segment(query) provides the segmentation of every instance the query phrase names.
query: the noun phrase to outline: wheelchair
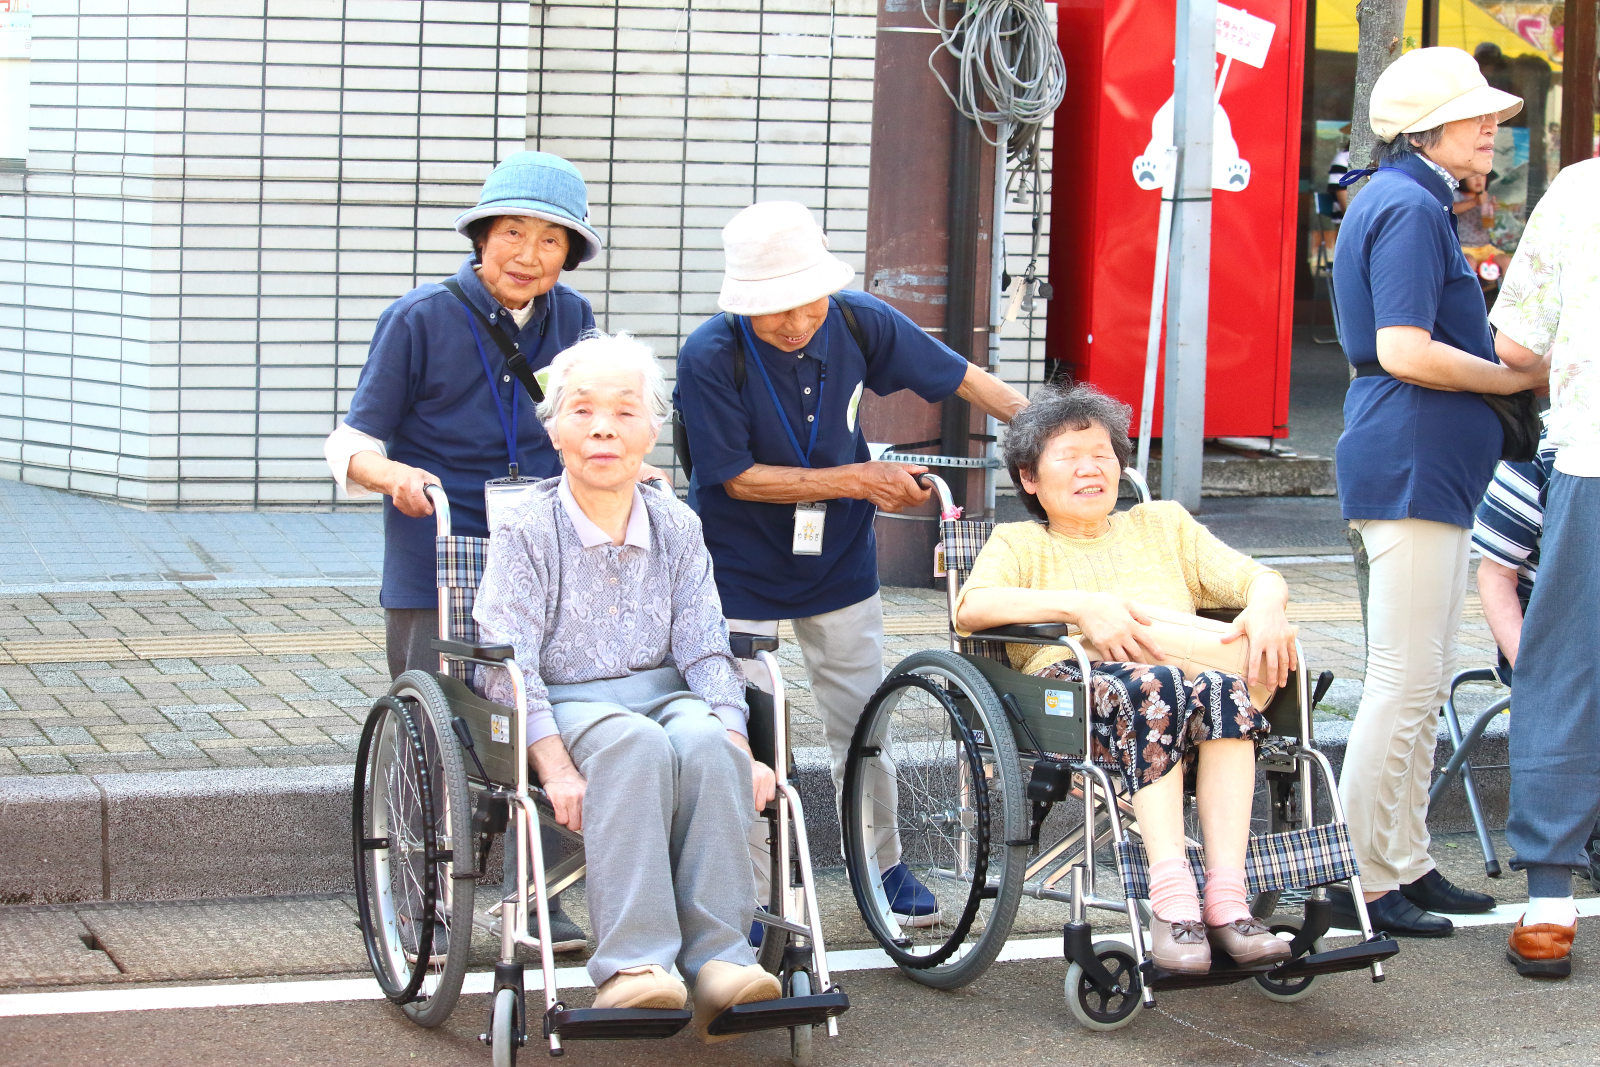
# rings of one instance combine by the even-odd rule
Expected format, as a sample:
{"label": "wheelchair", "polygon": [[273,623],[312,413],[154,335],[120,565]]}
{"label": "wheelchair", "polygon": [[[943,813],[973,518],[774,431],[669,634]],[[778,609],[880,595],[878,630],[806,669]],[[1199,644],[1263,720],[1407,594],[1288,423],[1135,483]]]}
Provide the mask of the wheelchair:
{"label": "wheelchair", "polygon": [[[452,1014],[461,991],[475,927],[499,939],[488,1028],[479,1038],[491,1048],[494,1067],[510,1067],[534,1030],[547,1042],[550,1056],[562,1055],[565,1041],[671,1037],[691,1021],[690,1010],[570,1008],[560,1000],[550,937],[548,900],[584,876],[582,836],[556,824],[552,809],[530,776],[525,733],[526,697],[512,647],[481,644],[470,612],[487,556],[487,539],[451,536],[449,501],[438,487],[429,487],[437,530],[441,668],[438,672],[407,671],[374,703],[363,727],[355,767],[352,838],[359,921],[372,970],[385,996],[419,1026],[437,1027]],[[713,1036],[788,1028],[792,1061],[799,1067],[811,1062],[813,1028],[837,1035],[836,1017],[850,1006],[829,975],[801,800],[795,788],[776,638],[744,634],[731,638],[736,657],[759,663],[769,674],[775,697],[754,689],[750,730],[753,752],[777,771],[778,801],[765,810],[772,863],[769,907],[753,916],[766,925],[759,960],[782,983],[782,999],[729,1007],[707,1028]],[[515,851],[516,878],[483,913],[475,913],[475,887],[502,875],[485,873],[495,836]],[[478,696],[470,686],[473,666],[505,667],[516,692],[515,707],[500,706]],[[543,1005],[531,1018],[518,944],[539,950]],[[572,852],[559,860],[544,853],[539,826],[553,827]],[[531,915],[539,936],[528,936]]]}
{"label": "wheelchair", "polygon": [[[1293,947],[1290,961],[1266,967],[1239,967],[1215,949],[1209,974],[1175,974],[1157,967],[1145,948],[1149,865],[1127,801],[1104,768],[1089,759],[1088,693],[1084,684],[1036,677],[1011,670],[1004,644],[1060,645],[1072,651],[1085,679],[1090,677],[1089,657],[1063,624],[1012,625],[957,638],[953,623],[958,591],[994,524],[961,519],[941,478],[923,475],[939,498],[952,647],[914,653],[899,663],[865,708],[848,751],[842,817],[848,875],[862,918],[884,951],[908,978],[937,989],[958,989],[982,975],[1004,947],[1023,895],[1070,906],[1063,932],[1067,1007],[1085,1028],[1104,1031],[1126,1026],[1164,990],[1252,981],[1270,1000],[1295,1001],[1309,995],[1326,974],[1370,967],[1373,982],[1383,981],[1383,961],[1398,953],[1397,942],[1374,934],[1363,903],[1358,903],[1361,942],[1332,949],[1322,943],[1333,918],[1326,885],[1346,880],[1357,902],[1364,900],[1331,767],[1313,744],[1305,660],[1264,710],[1274,733],[1257,762],[1268,786],[1264,834],[1254,826],[1246,866],[1253,913]],[[882,880],[890,831],[898,831],[900,857],[937,899],[937,910],[921,915],[895,912]],[[1097,893],[1095,853],[1110,847],[1122,880],[1122,900]],[[1086,914],[1090,907],[1124,915],[1128,938],[1095,940]],[[1082,803],[1081,821],[1065,810],[1058,822],[1072,827],[1050,844],[1040,840],[1053,806],[1071,798]],[[1186,813],[1189,864],[1197,872],[1205,870],[1191,802]],[[1318,825],[1314,819],[1314,773],[1325,783],[1331,819]],[[1277,909],[1285,894],[1304,898],[1303,916]],[[1139,499],[1149,499],[1141,477],[1127,471]],[[1334,676],[1324,671],[1315,694],[1321,697]]]}

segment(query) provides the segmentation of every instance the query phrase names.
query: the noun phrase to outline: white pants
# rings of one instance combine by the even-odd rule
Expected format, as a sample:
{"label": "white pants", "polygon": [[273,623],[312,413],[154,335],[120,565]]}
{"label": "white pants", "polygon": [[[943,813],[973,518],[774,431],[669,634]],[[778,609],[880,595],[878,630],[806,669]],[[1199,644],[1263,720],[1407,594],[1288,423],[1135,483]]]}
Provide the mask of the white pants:
{"label": "white pants", "polygon": [[[840,801],[849,745],[863,709],[883,680],[884,627],[881,597],[876,593],[861,602],[821,615],[792,620],[829,750],[836,805]],[[751,829],[749,840],[759,903],[769,900],[770,857],[765,819],[758,819]],[[728,620],[729,631],[777,636],[780,621]],[[771,690],[767,672],[754,663],[744,664],[750,682],[765,691]],[[898,839],[892,839],[880,853],[880,865],[885,868],[899,861]],[[879,798],[883,806],[874,805],[874,810],[896,811],[893,792]],[[893,790],[894,782],[881,777],[882,789]]]}
{"label": "white pants", "polygon": [[1353,521],[1370,559],[1367,659],[1363,696],[1349,736],[1339,787],[1365,892],[1385,892],[1418,879],[1434,867],[1426,819],[1439,715],[1454,671],[1456,635],[1462,615],[1468,576],[1470,529],[1422,519]]}

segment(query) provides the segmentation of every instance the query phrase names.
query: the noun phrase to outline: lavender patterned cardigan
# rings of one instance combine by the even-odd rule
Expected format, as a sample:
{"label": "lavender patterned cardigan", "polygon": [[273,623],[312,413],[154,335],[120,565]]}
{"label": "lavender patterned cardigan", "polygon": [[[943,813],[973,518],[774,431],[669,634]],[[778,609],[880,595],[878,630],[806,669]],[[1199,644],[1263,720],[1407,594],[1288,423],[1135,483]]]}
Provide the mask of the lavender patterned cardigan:
{"label": "lavender patterned cardigan", "polygon": [[[564,476],[542,481],[495,525],[473,614],[485,643],[512,644],[526,684],[529,744],[557,732],[546,687],[617,678],[671,664],[728,729],[746,733],[743,674],[730,651],[727,630],[698,516],[671,494],[637,487],[627,541],[620,546],[596,537],[594,527],[577,511],[577,518],[590,529],[580,532],[559,491]],[[513,689],[505,668],[479,669],[485,698],[513,706]],[[647,523],[638,522],[642,506]]]}

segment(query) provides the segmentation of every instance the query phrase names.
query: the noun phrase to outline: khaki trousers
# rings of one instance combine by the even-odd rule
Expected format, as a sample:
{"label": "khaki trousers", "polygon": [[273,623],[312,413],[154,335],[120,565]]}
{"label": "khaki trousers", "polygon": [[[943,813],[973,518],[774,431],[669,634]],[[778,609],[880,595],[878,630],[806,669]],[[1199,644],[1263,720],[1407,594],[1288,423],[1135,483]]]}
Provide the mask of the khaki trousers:
{"label": "khaki trousers", "polygon": [[[850,742],[865,705],[883,681],[884,624],[881,597],[876,593],[861,602],[818,616],[792,620],[829,750],[836,805],[840,798]],[[759,902],[766,903],[770,878],[770,859],[766,821],[759,818],[750,830],[749,842]],[[886,778],[875,782],[876,811],[896,812],[896,782]],[[727,620],[730,631],[777,636],[779,621]],[[879,851],[880,868],[886,868],[899,861],[899,841],[892,829],[879,835],[885,840]],[[746,665],[747,678],[760,689],[771,689],[765,670],[752,663]]]}
{"label": "khaki trousers", "polygon": [[1365,892],[1385,892],[1416,880],[1433,868],[1426,820],[1438,720],[1455,666],[1455,638],[1462,617],[1468,574],[1470,529],[1416,518],[1399,520],[1355,520],[1350,525],[1361,534],[1369,559],[1367,665],[1362,699],[1349,738],[1339,787]]}

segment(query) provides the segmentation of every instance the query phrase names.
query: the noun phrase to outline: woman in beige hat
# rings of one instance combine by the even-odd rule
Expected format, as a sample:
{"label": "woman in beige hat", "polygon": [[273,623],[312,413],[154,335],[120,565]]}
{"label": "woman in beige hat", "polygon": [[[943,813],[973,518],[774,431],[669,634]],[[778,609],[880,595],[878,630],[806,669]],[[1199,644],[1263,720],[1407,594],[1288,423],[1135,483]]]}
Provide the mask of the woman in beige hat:
{"label": "woman in beige hat", "polygon": [[[1448,937],[1454,925],[1440,913],[1476,913],[1493,908],[1492,897],[1453,886],[1433,866],[1426,820],[1437,720],[1453,672],[1455,635],[1464,607],[1473,513],[1503,448],[1501,425],[1479,394],[1509,394],[1543,384],[1538,361],[1510,367],[1497,360],[1480,285],[1459,247],[1452,208],[1454,188],[1467,176],[1487,174],[1493,164],[1497,124],[1521,110],[1522,100],[1488,85],[1472,56],[1455,48],[1423,48],[1404,54],[1380,76],[1371,96],[1371,126],[1379,140],[1376,172],[1346,212],[1333,266],[1341,340],[1356,373],[1345,402],[1345,429],[1336,450],[1342,513],[1358,533],[1370,561],[1367,664],[1362,701],[1350,735],[1340,785],[1373,925],[1398,935]],[[1335,914],[1354,919],[1350,899],[1334,894]]]}

